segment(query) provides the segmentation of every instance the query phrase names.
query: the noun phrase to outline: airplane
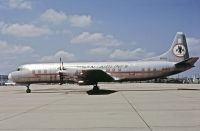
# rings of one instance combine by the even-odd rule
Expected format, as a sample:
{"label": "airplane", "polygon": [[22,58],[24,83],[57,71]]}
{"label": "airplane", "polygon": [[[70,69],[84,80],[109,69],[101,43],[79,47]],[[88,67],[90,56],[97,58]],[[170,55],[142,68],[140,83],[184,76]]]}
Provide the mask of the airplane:
{"label": "airplane", "polygon": [[195,63],[200,57],[189,57],[189,54],[185,34],[182,32],[177,32],[173,42],[169,50],[163,54],[159,56],[154,57],[136,61],[111,62],[102,62],[68,63],[63,63],[60,57],[60,63],[51,63],[31,64],[27,64],[19,66],[16,71],[9,73],[8,79],[18,84],[26,85],[27,89],[26,92],[31,93],[30,85],[36,83],[57,83],[61,84],[68,83],[75,83],[79,85],[93,85],[93,91],[99,91],[98,82],[114,82],[135,81],[148,80],[158,78],[160,78],[176,74],[187,70],[193,67]]}

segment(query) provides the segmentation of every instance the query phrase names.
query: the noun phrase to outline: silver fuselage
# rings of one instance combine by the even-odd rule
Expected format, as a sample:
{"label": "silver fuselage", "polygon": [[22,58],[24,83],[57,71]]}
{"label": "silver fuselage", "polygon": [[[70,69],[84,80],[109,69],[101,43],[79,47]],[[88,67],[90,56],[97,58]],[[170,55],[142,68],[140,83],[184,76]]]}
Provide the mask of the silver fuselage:
{"label": "silver fuselage", "polygon": [[[145,80],[163,77],[175,74],[189,69],[192,67],[184,67],[178,68],[175,66],[176,62],[160,61],[128,61],[126,62],[98,62],[76,63],[64,63],[63,66],[65,70],[65,75],[64,73],[63,81],[65,81],[65,83],[79,83],[80,80],[79,77],[82,74],[81,70],[90,69],[99,69],[104,71],[114,78],[113,82],[114,81],[128,81]],[[17,83],[23,84],[42,83],[59,83],[60,81],[59,70],[60,72],[60,63],[50,63],[44,64],[29,64],[23,65],[18,67],[18,70],[13,72],[9,74],[9,79]]]}

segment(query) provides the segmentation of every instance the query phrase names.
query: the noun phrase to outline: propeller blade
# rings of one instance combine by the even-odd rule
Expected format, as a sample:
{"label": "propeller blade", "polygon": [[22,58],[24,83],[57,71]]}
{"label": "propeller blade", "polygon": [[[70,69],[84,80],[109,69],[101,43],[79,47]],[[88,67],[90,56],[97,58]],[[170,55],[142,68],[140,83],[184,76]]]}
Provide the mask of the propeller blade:
{"label": "propeller blade", "polygon": [[60,56],[60,70],[62,70],[62,60]]}
{"label": "propeller blade", "polygon": [[63,61],[62,63],[62,70],[64,70]]}
{"label": "propeller blade", "polygon": [[[60,84],[61,86],[63,83],[63,79],[64,77],[62,72],[59,72]],[[60,58],[60,71],[64,70],[63,69],[63,63],[61,57]]]}

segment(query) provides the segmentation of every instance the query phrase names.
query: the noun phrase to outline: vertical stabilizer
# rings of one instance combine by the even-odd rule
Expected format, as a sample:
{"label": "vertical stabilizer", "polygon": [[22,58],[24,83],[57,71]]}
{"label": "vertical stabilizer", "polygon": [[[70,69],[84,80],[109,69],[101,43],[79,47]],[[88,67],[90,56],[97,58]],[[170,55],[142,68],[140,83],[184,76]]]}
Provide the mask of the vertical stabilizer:
{"label": "vertical stabilizer", "polygon": [[189,58],[189,54],[186,40],[185,34],[182,32],[177,32],[173,42],[169,50],[165,53],[159,56],[148,59],[146,60],[160,60],[174,62],[180,62],[185,60]]}

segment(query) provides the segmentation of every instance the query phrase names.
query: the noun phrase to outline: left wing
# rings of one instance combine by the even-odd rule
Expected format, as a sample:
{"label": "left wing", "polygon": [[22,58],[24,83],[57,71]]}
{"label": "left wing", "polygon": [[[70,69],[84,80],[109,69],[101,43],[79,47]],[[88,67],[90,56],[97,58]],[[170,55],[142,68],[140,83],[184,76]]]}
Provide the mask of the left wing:
{"label": "left wing", "polygon": [[65,69],[58,72],[60,77],[60,82],[61,84],[66,83],[77,83],[81,85],[93,85],[98,83],[99,82],[111,82],[115,80],[115,78],[113,77],[108,73],[100,69],[88,69],[88,68],[86,69],[73,67],[69,67],[67,68],[63,68]]}
{"label": "left wing", "polygon": [[99,82],[110,82],[114,81],[114,78],[108,73],[102,70],[98,69],[83,69],[80,74],[78,83],[84,85],[88,85],[95,84]]}

